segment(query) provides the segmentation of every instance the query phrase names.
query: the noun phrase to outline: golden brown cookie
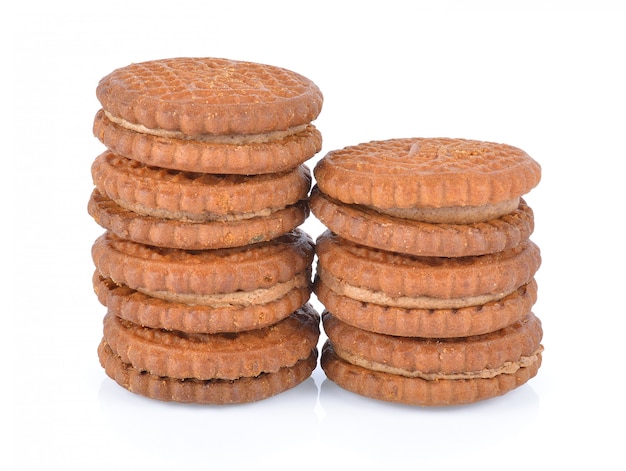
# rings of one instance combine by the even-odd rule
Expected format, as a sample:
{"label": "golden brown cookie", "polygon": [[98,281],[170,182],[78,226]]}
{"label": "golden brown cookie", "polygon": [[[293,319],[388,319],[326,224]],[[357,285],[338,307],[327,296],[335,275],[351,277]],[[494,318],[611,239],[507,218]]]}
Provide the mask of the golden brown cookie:
{"label": "golden brown cookie", "polygon": [[100,302],[112,313],[121,318],[139,325],[160,329],[180,331],[190,333],[205,333],[238,332],[266,327],[285,318],[307,302],[310,297],[311,289],[307,280],[302,280],[302,286],[296,286],[281,297],[261,304],[227,304],[220,306],[211,306],[170,301],[150,296],[123,285],[116,284],[109,278],[105,278],[96,271],[93,277],[94,290]]}
{"label": "golden brown cookie", "polygon": [[318,187],[314,187],[310,199],[311,212],[330,230],[348,240],[375,248],[420,256],[437,256],[454,257],[480,255],[502,251],[510,248],[529,238],[534,229],[534,216],[531,208],[521,198],[518,208],[506,215],[487,221],[462,224],[440,223],[436,224],[384,214],[366,206],[342,203],[323,194]]}
{"label": "golden brown cookie", "polygon": [[95,186],[100,192],[121,206],[143,215],[194,222],[243,220],[262,216],[296,203],[307,198],[311,183],[310,169],[303,165],[291,170],[279,173],[256,175],[227,175],[203,174],[177,171],[148,166],[106,151],[95,159],[92,165],[92,175]]}
{"label": "golden brown cookie", "polygon": [[541,263],[539,248],[528,240],[515,247],[499,253],[471,257],[453,258],[431,257],[418,257],[393,253],[356,244],[341,238],[329,230],[318,237],[316,247],[318,258],[317,274],[327,287],[338,294],[363,302],[408,309],[455,309],[486,304],[504,298],[532,280]]}
{"label": "golden brown cookie", "polygon": [[279,172],[291,169],[305,162],[321,150],[322,144],[322,134],[311,124],[294,133],[269,140],[264,139],[248,140],[238,137],[227,142],[188,139],[148,134],[129,129],[114,123],[107,118],[102,109],[96,115],[93,126],[94,135],[108,148],[116,153],[150,165],[191,172],[218,174],[257,174]]}
{"label": "golden brown cookie", "polygon": [[462,139],[438,138],[407,138],[370,142],[330,152],[318,163],[314,171],[320,190],[325,194],[344,203],[369,206],[382,210],[440,209],[444,208],[488,210],[487,205],[498,205],[516,199],[530,191],[540,181],[540,167],[527,153],[510,145]]}
{"label": "golden brown cookie", "polygon": [[411,337],[436,338],[446,338],[478,335],[498,330],[514,323],[525,317],[532,308],[537,299],[537,284],[534,279],[503,298],[485,304],[454,309],[433,309],[407,308],[388,306],[356,300],[337,293],[326,286],[318,277],[315,283],[315,292],[319,300],[336,318],[361,329],[388,335]]}
{"label": "golden brown cookie", "polygon": [[132,211],[125,209],[101,194],[98,190],[94,190],[88,203],[88,212],[99,225],[122,238],[144,244],[188,250],[202,250],[239,247],[271,240],[288,232],[302,224],[310,214],[306,200],[274,212],[265,217],[219,222],[190,222],[140,215]]}
{"label": "golden brown cookie", "polygon": [[360,395],[384,401],[423,406],[445,406],[467,404],[500,396],[524,384],[536,375],[541,364],[541,352],[537,356],[537,361],[525,367],[518,370],[513,374],[503,374],[487,379],[465,380],[450,380],[428,381],[421,378],[411,378],[378,371],[371,370],[341,360],[335,353],[330,343],[326,343],[322,349],[321,364],[324,371],[329,379],[345,389]]}
{"label": "golden brown cookie", "polygon": [[528,238],[533,229],[533,215],[521,197],[537,185],[541,176],[540,166],[522,150],[508,145],[464,139],[438,138],[406,138],[369,142],[329,152],[319,161],[314,170],[317,188],[312,197],[312,212],[330,229],[349,240],[390,251],[427,256],[452,257],[478,255],[505,250]]}
{"label": "golden brown cookie", "polygon": [[131,365],[124,362],[119,358],[103,340],[98,347],[98,354],[100,362],[106,374],[124,388],[134,393],[156,400],[189,403],[217,405],[248,403],[265,399],[295,387],[310,377],[317,364],[317,350],[313,350],[307,359],[300,360],[293,366],[280,368],[276,373],[264,373],[255,377],[244,377],[233,380],[214,379],[210,380],[200,380],[189,378],[182,380],[158,376],[138,370]]}
{"label": "golden brown cookie", "polygon": [[516,370],[534,359],[543,335],[540,321],[531,313],[526,314],[523,319],[502,329],[482,335],[457,338],[421,338],[393,336],[371,332],[357,328],[343,322],[326,310],[323,315],[324,329],[336,353],[345,360],[368,368],[411,377],[420,377],[427,380],[486,378]]}
{"label": "golden brown cookie", "polygon": [[96,92],[99,100],[105,110],[113,115],[130,123],[148,128],[182,132],[187,135],[206,134],[251,134],[286,129],[308,123],[318,116],[322,103],[322,96],[317,86],[308,79],[294,72],[274,66],[217,58],[187,58],[181,57],[132,64],[114,71],[100,80]]}
{"label": "golden brown cookie", "polygon": [[148,295],[170,301],[206,305],[216,307],[231,305],[261,304],[278,299],[308,279],[314,252],[313,242],[308,234],[298,229],[274,240],[245,247],[198,251],[190,251],[149,246],[122,239],[108,231],[97,239],[92,248],[92,258],[99,273],[105,278],[111,278],[116,284],[123,285]]}
{"label": "golden brown cookie", "polygon": [[279,322],[265,328],[237,333],[193,334],[142,327],[108,313],[104,319],[104,340],[121,359],[123,363],[131,364],[134,368],[158,376],[182,379],[193,378],[201,380],[216,379],[234,380],[243,377],[254,377],[264,373],[277,372],[280,368],[293,366],[300,360],[308,358],[316,347],[319,335],[319,316],[311,306],[307,304]]}
{"label": "golden brown cookie", "polygon": [[338,320],[326,311],[324,317],[324,328],[329,337],[322,356],[322,366],[328,377],[343,388],[365,396],[387,401],[426,406],[454,405],[471,403],[501,395],[523,384],[535,375],[541,363],[542,346],[541,341],[543,334],[540,321],[531,313],[520,321],[501,330],[479,336],[451,339],[432,339],[410,338],[382,335],[355,328]]}
{"label": "golden brown cookie", "polygon": [[304,166],[280,173],[249,176],[197,174],[151,167],[107,151],[96,158],[92,166],[92,176],[96,186],[88,206],[88,211],[100,225],[122,237],[145,244],[193,250],[232,247],[273,239],[301,225],[308,215],[307,198],[311,182],[310,171]]}
{"label": "golden brown cookie", "polygon": [[152,165],[188,171],[211,173],[270,173],[296,167],[321,149],[321,135],[310,123],[319,115],[324,100],[319,88],[310,80],[292,71],[269,65],[215,58],[172,58],[132,64],[114,71],[100,81],[96,93],[102,107],[94,122],[94,134],[110,149],[119,154]]}

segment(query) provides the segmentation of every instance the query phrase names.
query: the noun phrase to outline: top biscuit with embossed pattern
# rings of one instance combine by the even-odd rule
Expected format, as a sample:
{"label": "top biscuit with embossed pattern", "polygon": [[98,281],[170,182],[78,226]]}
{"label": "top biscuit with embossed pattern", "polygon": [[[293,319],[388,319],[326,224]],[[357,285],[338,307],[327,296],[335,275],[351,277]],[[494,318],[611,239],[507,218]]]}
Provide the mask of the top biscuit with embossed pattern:
{"label": "top biscuit with embossed pattern", "polygon": [[515,207],[515,200],[528,192],[538,184],[541,174],[540,165],[523,151],[510,145],[463,139],[441,138],[406,138],[369,142],[329,152],[316,166],[315,175],[319,188],[323,193],[344,203],[370,206],[378,209],[405,210],[411,211],[417,208],[431,208],[480,207],[486,205],[497,205],[510,200]]}
{"label": "top biscuit with embossed pattern", "polygon": [[308,124],[316,118],[321,110],[323,98],[319,89],[312,81],[294,72],[270,65],[216,58],[172,58],[132,64],[114,71],[100,80],[97,88],[96,95],[107,114],[131,125],[169,132],[179,132],[191,136],[205,134],[217,135],[232,134],[253,134],[281,131]]}

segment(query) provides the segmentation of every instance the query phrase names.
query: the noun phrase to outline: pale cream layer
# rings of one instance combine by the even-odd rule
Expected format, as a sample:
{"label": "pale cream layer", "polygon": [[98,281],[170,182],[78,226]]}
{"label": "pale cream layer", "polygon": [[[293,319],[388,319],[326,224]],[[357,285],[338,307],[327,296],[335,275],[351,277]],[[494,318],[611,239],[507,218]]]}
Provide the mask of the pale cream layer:
{"label": "pale cream layer", "polygon": [[498,368],[479,370],[481,371],[450,373],[427,373],[395,367],[385,364],[364,359],[349,353],[341,349],[337,346],[333,344],[333,348],[338,357],[354,365],[363,367],[370,370],[393,374],[411,378],[419,378],[430,381],[443,380],[484,379],[493,378],[502,374],[513,374],[521,368],[527,367],[537,362],[543,349],[542,344],[530,356],[522,356],[518,361],[510,362],[506,362]]}
{"label": "pale cream layer", "polygon": [[149,207],[141,204],[133,204],[117,199],[114,203],[125,209],[140,215],[186,222],[196,222],[200,223],[207,222],[234,222],[246,220],[259,217],[268,217],[272,214],[286,208],[286,206],[275,208],[263,208],[262,210],[256,211],[228,214],[218,214],[209,212],[199,213],[194,213],[186,211],[170,211],[165,209]]}
{"label": "pale cream layer", "polygon": [[239,145],[240,144],[252,144],[278,141],[301,132],[307,128],[307,124],[292,127],[285,130],[263,133],[245,135],[233,134],[224,135],[206,134],[195,135],[191,136],[178,131],[171,131],[160,129],[152,129],[139,124],[132,123],[118,117],[112,115],[106,111],[104,111],[106,117],[114,123],[122,127],[139,133],[183,140],[192,140],[206,143]]}
{"label": "pale cream layer", "polygon": [[155,291],[139,288],[136,290],[147,295],[168,301],[193,305],[201,305],[219,308],[234,306],[239,306],[262,305],[280,298],[285,295],[293,289],[303,288],[309,285],[308,276],[304,273],[296,275],[292,280],[285,282],[279,283],[269,288],[262,288],[251,291],[238,291],[230,293],[222,293],[206,295],[185,293],[176,293],[168,291]]}
{"label": "pale cream layer", "polygon": [[499,218],[516,210],[519,206],[520,198],[518,197],[498,203],[475,206],[457,206],[434,208],[427,207],[403,208],[380,208],[369,206],[367,207],[373,210],[394,217],[429,223],[462,224],[468,224],[487,221]]}
{"label": "pale cream layer", "polygon": [[381,291],[375,291],[355,286],[339,280],[324,269],[318,271],[318,274],[322,280],[330,289],[336,293],[358,301],[371,303],[379,305],[409,309],[459,309],[464,307],[481,305],[504,298],[517,289],[501,293],[455,298],[439,298],[427,296],[419,296],[415,297],[403,296],[393,297]]}

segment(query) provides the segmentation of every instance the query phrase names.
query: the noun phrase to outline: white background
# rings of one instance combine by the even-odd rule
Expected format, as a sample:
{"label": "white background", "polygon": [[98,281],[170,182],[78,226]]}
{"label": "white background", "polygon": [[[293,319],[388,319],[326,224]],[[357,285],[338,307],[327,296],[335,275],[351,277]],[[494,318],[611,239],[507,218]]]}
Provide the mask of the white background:
{"label": "white background", "polygon": [[[624,334],[626,314],[624,299],[624,182],[626,2],[620,1],[466,1],[298,2],[294,1],[146,2],[112,0],[104,2],[20,2],[2,13],[3,53],[2,162],[2,275],[2,426],[11,438],[1,443],[2,469],[231,469],[358,468],[417,469],[422,467],[500,469],[565,469],[577,464],[583,469],[624,469]],[[534,311],[544,324],[544,363],[535,380],[503,397],[465,407],[429,409],[382,403],[345,392],[326,380],[320,368],[301,386],[268,400],[241,406],[203,407],[155,402],[126,392],[103,374],[96,357],[104,312],[92,293],[90,246],[102,231],[87,214],[86,205],[91,189],[90,164],[104,148],[92,135],[91,124],[99,105],[94,91],[101,76],[133,62],[177,56],[211,56],[268,63],[295,70],[316,82],[326,97],[317,125],[324,137],[324,149],[310,162],[311,166],[329,150],[374,139],[421,136],[461,137],[503,142],[523,148],[543,166],[543,181],[526,198],[537,216],[534,240],[542,250],[543,264],[538,275],[539,299]],[[302,227],[315,237],[324,229],[312,218]]]}

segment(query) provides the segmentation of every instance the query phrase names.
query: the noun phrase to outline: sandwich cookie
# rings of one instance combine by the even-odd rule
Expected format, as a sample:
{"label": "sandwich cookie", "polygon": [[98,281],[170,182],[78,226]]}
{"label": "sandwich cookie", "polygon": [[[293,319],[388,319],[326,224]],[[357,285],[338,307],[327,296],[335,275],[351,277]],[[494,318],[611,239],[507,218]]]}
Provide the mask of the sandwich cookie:
{"label": "sandwich cookie", "polygon": [[125,388],[142,395],[167,401],[225,404],[263,399],[297,385],[309,376],[316,364],[317,352],[316,346],[319,336],[319,316],[311,306],[306,304],[281,321],[265,328],[238,333],[206,334],[192,334],[142,327],[122,319],[111,313],[107,314],[104,319],[103,339],[98,350],[100,361],[107,374]]}
{"label": "sandwich cookie", "polygon": [[323,102],[322,93],[312,81],[294,72],[270,65],[216,58],[173,58],[132,64],[114,71],[100,80],[95,93],[102,106],[95,117],[93,131],[105,146],[117,154],[154,166],[200,173],[235,174],[253,174],[278,172],[294,168],[306,161],[321,149],[321,134],[311,123],[320,113]]}
{"label": "sandwich cookie", "polygon": [[93,286],[98,299],[110,312],[123,319],[139,325],[153,328],[191,333],[233,333],[265,327],[282,320],[307,302],[310,297],[311,289],[307,283],[298,283],[295,287],[276,299],[258,303],[227,303],[208,305],[170,301],[148,295],[124,285],[117,284],[96,271],[93,276]]}
{"label": "sandwich cookie", "polygon": [[417,337],[455,337],[480,334],[506,326],[527,314],[536,300],[536,286],[534,276],[541,263],[540,250],[529,240],[509,250],[482,256],[455,258],[418,257],[389,252],[352,243],[327,230],[318,237],[316,247],[318,258],[315,291],[320,301],[340,319],[364,329],[394,335]]}
{"label": "sandwich cookie", "polygon": [[[122,239],[108,232],[97,239],[92,248],[92,257],[99,276],[119,286],[123,286],[147,296],[178,304],[173,308],[180,308],[179,304],[207,306],[214,308],[244,307],[254,305],[262,305],[279,300],[294,290],[310,289],[310,272],[314,251],[312,239],[301,230],[297,230],[272,241],[242,248],[196,251],[186,251],[178,249],[167,249],[149,246]],[[139,303],[149,304],[143,296]],[[110,296],[105,295],[107,305]]]}
{"label": "sandwich cookie", "polygon": [[316,278],[314,288],[317,297],[330,312],[336,313],[345,322],[353,326],[373,332],[396,336],[435,338],[448,338],[478,335],[501,329],[516,322],[525,316],[531,310],[537,299],[537,282],[533,279],[503,298],[482,304],[456,308],[414,308],[393,306],[358,300],[334,291],[327,286],[320,278]]}
{"label": "sandwich cookie", "polygon": [[92,174],[95,187],[88,205],[88,212],[100,225],[123,238],[150,245],[195,250],[234,247],[270,240],[285,234],[303,223],[309,214],[307,199],[311,183],[310,170],[304,165],[279,173],[246,176],[199,174],[151,167],[107,151],[96,158],[92,166]]}
{"label": "sandwich cookie", "polygon": [[528,238],[534,229],[532,212],[522,197],[538,184],[541,174],[540,166],[525,152],[509,145],[462,139],[440,138],[405,138],[365,143],[330,152],[318,162],[314,170],[317,185],[311,197],[311,210],[329,229],[347,239],[366,245],[391,251],[422,256],[455,257],[486,254],[506,250]]}
{"label": "sandwich cookie", "polygon": [[487,334],[462,338],[432,339],[397,337],[374,333],[359,329],[344,323],[326,311],[323,315],[323,325],[329,339],[323,349],[321,364],[329,379],[343,388],[364,396],[386,401],[425,406],[444,406],[466,404],[499,396],[520,386],[536,375],[541,363],[543,347],[541,341],[543,334],[540,321],[531,313],[519,321],[503,329]]}
{"label": "sandwich cookie", "polygon": [[313,351],[307,359],[298,361],[293,367],[284,367],[274,373],[265,373],[255,377],[243,377],[236,380],[224,380],[220,379],[206,380],[200,380],[189,378],[183,380],[153,375],[137,369],[131,365],[122,362],[119,356],[114,353],[103,340],[98,347],[99,360],[107,375],[122,387],[136,394],[157,400],[172,402],[217,405],[238,404],[258,401],[268,398],[295,387],[310,377],[317,364],[317,350]]}

